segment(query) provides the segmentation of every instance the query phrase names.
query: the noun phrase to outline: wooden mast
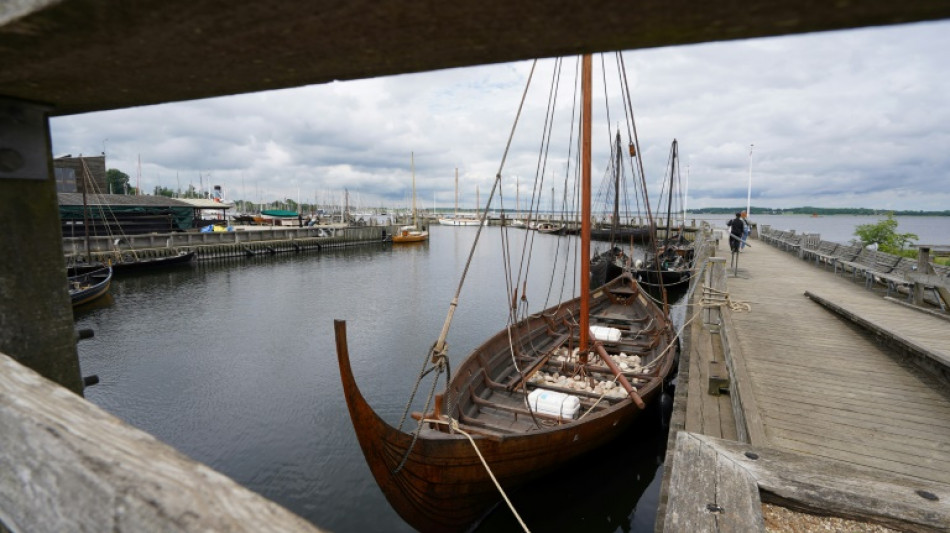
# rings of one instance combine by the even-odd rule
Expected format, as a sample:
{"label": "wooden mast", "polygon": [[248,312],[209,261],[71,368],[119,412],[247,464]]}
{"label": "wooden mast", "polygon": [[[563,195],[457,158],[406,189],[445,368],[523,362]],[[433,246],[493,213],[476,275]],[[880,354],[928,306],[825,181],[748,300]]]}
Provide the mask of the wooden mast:
{"label": "wooden mast", "polygon": [[582,134],[581,161],[582,179],[581,248],[580,252],[581,262],[581,289],[579,352],[581,364],[586,364],[589,346],[590,278],[591,199],[591,111],[592,59],[588,53],[582,56]]}
{"label": "wooden mast", "polygon": [[620,185],[620,173],[622,161],[621,162],[620,144],[621,140],[619,128],[616,135],[616,156],[615,169],[614,192],[613,219],[611,241],[619,235],[619,207]]}
{"label": "wooden mast", "polygon": [[83,220],[84,236],[86,255],[86,263],[92,264],[89,228],[89,223],[87,197],[87,187],[89,183],[88,169],[87,168],[84,159],[82,159],[82,154],[80,154],[80,162],[82,166],[82,187],[83,209]]}
{"label": "wooden mast", "polygon": [[675,173],[677,169],[678,153],[678,144],[676,139],[674,137],[671,150],[671,161],[668,204],[667,223],[665,240],[667,244],[671,243],[672,221],[672,203]]}

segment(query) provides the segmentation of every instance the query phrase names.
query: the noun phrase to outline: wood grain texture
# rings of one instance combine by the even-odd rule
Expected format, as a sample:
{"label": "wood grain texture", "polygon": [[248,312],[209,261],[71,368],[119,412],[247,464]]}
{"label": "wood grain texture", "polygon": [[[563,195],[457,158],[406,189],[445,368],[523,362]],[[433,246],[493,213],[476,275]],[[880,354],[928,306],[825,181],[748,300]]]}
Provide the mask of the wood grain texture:
{"label": "wood grain texture", "polygon": [[128,425],[76,395],[31,371],[5,355],[0,353],[0,521],[13,531],[167,531],[190,532],[223,531],[279,531],[318,532],[312,524],[208,467],[194,461],[151,436]]}
{"label": "wood grain texture", "polygon": [[[763,445],[879,470],[884,475],[912,477],[923,482],[950,483],[950,396],[943,381],[908,362],[905,351],[890,347],[881,336],[891,336],[938,364],[950,354],[950,330],[944,321],[883,299],[883,293],[866,289],[863,282],[822,268],[772,246],[759,246],[742,252],[739,273],[728,277],[728,288],[731,300],[751,304],[751,311],[725,311],[725,330],[731,347],[737,347],[747,374],[738,384],[752,391],[742,395],[744,408],[758,411],[765,435]],[[812,300],[817,298],[842,311],[840,316]],[[806,291],[816,296],[812,299],[805,297]]]}

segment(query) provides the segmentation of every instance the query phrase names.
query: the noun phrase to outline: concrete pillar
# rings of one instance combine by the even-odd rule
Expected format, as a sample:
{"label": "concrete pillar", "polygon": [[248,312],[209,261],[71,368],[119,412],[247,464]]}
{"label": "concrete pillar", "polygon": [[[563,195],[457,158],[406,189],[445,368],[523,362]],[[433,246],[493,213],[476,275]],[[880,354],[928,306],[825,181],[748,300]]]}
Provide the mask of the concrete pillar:
{"label": "concrete pillar", "polygon": [[52,168],[51,148],[47,107],[0,97],[0,225],[4,234],[0,238],[0,351],[51,380],[77,393],[82,394],[82,386],[71,305],[66,286],[66,275],[56,189]]}

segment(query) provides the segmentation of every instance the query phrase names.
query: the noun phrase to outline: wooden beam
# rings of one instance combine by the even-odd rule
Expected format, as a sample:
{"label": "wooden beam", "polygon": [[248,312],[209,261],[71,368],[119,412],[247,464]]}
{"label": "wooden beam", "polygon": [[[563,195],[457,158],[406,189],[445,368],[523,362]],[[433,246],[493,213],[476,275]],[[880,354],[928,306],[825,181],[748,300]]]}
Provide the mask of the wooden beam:
{"label": "wooden beam", "polygon": [[862,467],[848,463],[771,448],[754,446],[685,432],[677,434],[670,485],[670,495],[664,523],[665,531],[764,531],[760,508],[762,500],[807,512],[878,523],[905,531],[945,531],[950,521],[950,485],[938,483]]}
{"label": "wooden beam", "polygon": [[13,531],[172,531],[189,532],[226,531],[237,532],[277,531],[318,532],[318,528],[284,508],[243,487],[227,477],[191,459],[144,432],[129,425],[0,353],[0,526]]}
{"label": "wooden beam", "polygon": [[621,8],[604,0],[441,2],[350,0],[346,2],[281,0],[254,2],[226,0],[19,0],[0,10],[0,94],[55,106],[54,114],[69,114],[303,86],[320,83],[528,59],[647,48],[933,20],[950,17],[950,4],[944,0],[863,0],[859,2],[829,2],[825,0],[754,0],[710,3],[693,0],[644,0]]}

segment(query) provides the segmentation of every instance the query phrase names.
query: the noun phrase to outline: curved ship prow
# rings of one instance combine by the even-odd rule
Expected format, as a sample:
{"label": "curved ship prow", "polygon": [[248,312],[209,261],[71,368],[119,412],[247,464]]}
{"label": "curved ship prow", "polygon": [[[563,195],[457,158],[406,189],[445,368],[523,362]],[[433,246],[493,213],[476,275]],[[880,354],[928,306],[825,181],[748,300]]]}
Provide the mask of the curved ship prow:
{"label": "curved ship prow", "polygon": [[[468,462],[457,456],[459,448],[472,456],[472,449],[468,442],[462,442],[455,436],[445,434],[446,440],[440,440],[438,435],[433,436],[442,444],[437,450],[425,439],[420,439],[413,445],[413,436],[394,428],[377,415],[358,388],[349,359],[345,320],[336,320],[334,324],[337,352],[344,393],[351,418],[361,448],[373,475],[390,504],[405,521],[420,531],[465,531],[485,514],[486,501],[493,505],[498,496],[493,486],[487,496],[476,500],[466,498],[467,487],[463,484],[451,483],[440,488],[431,483],[429,479],[439,479],[440,466],[452,466],[481,470],[482,466],[474,456]],[[394,474],[411,446],[411,452],[399,472]]]}

